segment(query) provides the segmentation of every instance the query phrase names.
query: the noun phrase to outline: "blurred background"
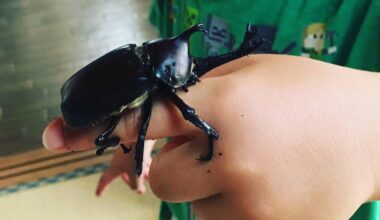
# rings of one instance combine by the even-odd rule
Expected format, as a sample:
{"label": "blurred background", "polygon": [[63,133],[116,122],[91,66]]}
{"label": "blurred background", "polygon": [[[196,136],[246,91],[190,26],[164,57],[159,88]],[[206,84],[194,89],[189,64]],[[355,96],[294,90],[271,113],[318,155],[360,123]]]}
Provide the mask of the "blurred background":
{"label": "blurred background", "polygon": [[82,67],[103,54],[115,48],[128,43],[140,44],[158,36],[156,29],[148,21],[151,0],[36,0],[1,0],[0,7],[0,208],[0,219],[157,219],[159,206],[159,202],[148,189],[147,195],[139,196],[133,192],[121,181],[116,181],[103,198],[95,198],[95,190],[101,171],[106,169],[112,156],[112,151],[101,157],[96,157],[94,151],[62,154],[51,153],[42,148],[41,137],[44,126],[52,119],[60,115],[60,87],[66,79]]}

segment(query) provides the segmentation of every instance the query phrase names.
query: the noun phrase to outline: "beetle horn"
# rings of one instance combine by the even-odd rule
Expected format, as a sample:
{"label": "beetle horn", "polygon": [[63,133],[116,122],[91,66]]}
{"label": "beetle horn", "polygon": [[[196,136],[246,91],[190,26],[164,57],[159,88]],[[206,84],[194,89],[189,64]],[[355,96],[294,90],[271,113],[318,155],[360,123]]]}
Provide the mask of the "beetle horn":
{"label": "beetle horn", "polygon": [[208,31],[203,24],[197,24],[193,25],[193,26],[189,28],[180,35],[177,37],[180,38],[188,40],[191,36],[194,33],[198,32],[202,32],[206,34],[208,34]]}

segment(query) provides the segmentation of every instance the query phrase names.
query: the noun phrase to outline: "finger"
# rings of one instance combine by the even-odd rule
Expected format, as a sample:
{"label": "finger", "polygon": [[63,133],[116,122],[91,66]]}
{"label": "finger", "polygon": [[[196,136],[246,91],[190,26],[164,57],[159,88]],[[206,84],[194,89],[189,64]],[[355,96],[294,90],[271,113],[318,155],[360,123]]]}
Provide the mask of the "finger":
{"label": "finger", "polygon": [[142,194],[145,193],[146,189],[145,188],[144,181],[146,180],[145,176],[147,175],[146,167],[145,166],[142,175],[138,176],[134,173],[131,175],[130,175],[126,173],[122,175],[123,180],[129,185],[131,189],[136,191],[138,194]]}
{"label": "finger", "polygon": [[144,183],[144,178],[143,176],[139,176],[138,178],[137,176],[137,186],[136,191],[138,194],[142,194],[145,193],[146,189]]}
{"label": "finger", "polygon": [[248,55],[241,58],[234,60],[222,65],[215,68],[210,71],[203,76],[202,78],[206,78],[222,76],[230,74],[236,72],[241,69],[252,64],[254,62],[254,58],[252,55]]}
{"label": "finger", "polygon": [[149,169],[151,162],[152,159],[151,154],[153,150],[154,146],[156,142],[156,140],[148,140],[143,144],[145,144],[144,149],[143,169],[143,176],[146,176],[149,171]]}
{"label": "finger", "polygon": [[147,182],[149,179],[149,173],[145,173],[144,176],[144,178]]}
{"label": "finger", "polygon": [[134,174],[133,176],[130,176],[127,174],[123,174],[123,176],[121,177],[126,178],[124,177],[129,176],[129,180],[129,184],[128,184],[132,190],[136,190],[138,187],[137,175]]}
{"label": "finger", "polygon": [[131,181],[129,175],[125,173],[121,175],[122,179],[129,187],[133,189],[131,185]]}
{"label": "finger", "polygon": [[43,144],[47,149],[55,151],[69,151],[69,150],[66,146],[63,136],[61,126],[62,128],[63,120],[60,118],[56,118],[48,124],[44,131],[42,136],[42,140]]}
{"label": "finger", "polygon": [[156,144],[157,140],[146,140],[144,143],[144,160],[147,160],[151,158],[151,154],[155,144]]}
{"label": "finger", "polygon": [[216,165],[220,159],[215,156],[211,161],[205,162],[200,162],[198,159],[200,154],[204,154],[207,149],[207,138],[203,139],[197,140],[183,144],[172,149],[164,153],[159,153],[153,158],[149,175],[149,183],[154,193],[162,200],[173,202],[178,202],[193,201],[211,196],[220,193],[222,185],[218,174],[218,170]]}
{"label": "finger", "polygon": [[114,179],[120,175],[120,173],[115,171],[114,169],[110,168],[108,168],[102,175],[100,179],[96,190],[96,194],[97,196],[101,196],[111,183]]}
{"label": "finger", "polygon": [[83,129],[71,129],[66,126],[62,118],[57,118],[48,124],[43,133],[42,139],[44,147],[50,150],[60,152],[64,152],[82,150],[90,149],[95,147],[94,141],[101,132],[101,128],[104,126],[98,125],[100,126]]}
{"label": "finger", "polygon": [[144,160],[144,165],[142,175],[146,180],[150,169],[151,161],[152,159],[150,158],[148,159],[145,161]]}

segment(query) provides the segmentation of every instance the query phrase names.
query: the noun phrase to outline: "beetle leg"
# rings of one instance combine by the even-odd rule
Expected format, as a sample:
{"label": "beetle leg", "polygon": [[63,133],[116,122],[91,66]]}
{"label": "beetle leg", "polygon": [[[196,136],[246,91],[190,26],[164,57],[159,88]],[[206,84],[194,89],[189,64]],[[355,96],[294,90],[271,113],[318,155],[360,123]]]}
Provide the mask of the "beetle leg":
{"label": "beetle leg", "polygon": [[105,131],[97,137],[95,141],[95,144],[97,147],[96,155],[101,155],[104,151],[106,149],[109,147],[115,146],[119,144],[120,140],[120,138],[116,137],[109,137],[112,133],[115,128],[119,122],[121,117],[122,116],[119,115],[111,117],[111,119],[109,125]]}
{"label": "beetle leg", "polygon": [[135,158],[136,164],[136,175],[140,176],[142,172],[142,168],[144,151],[144,144],[145,138],[149,123],[151,115],[152,107],[152,98],[150,94],[147,99],[144,103],[142,107],[142,121],[139,132],[135,148],[136,148]]}
{"label": "beetle leg", "polygon": [[187,86],[185,85],[180,88],[185,92],[188,92],[189,91]]}
{"label": "beetle leg", "polygon": [[189,106],[180,98],[172,91],[169,89],[164,88],[164,92],[165,90],[169,96],[176,106],[178,107],[182,114],[184,118],[192,123],[196,126],[201,129],[207,134],[209,139],[208,148],[208,152],[206,156],[200,155],[200,156],[199,160],[204,161],[208,161],[212,159],[213,155],[213,141],[219,138],[219,135],[217,131],[211,126],[204,121],[196,114],[194,109]]}

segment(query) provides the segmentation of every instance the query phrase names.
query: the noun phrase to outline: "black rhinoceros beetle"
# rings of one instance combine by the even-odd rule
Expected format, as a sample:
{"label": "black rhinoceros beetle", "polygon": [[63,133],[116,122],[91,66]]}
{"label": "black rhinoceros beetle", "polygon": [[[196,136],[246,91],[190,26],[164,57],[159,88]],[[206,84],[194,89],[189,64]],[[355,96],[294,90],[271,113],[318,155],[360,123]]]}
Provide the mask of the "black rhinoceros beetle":
{"label": "black rhinoceros beetle", "polygon": [[109,119],[109,125],[106,130],[97,137],[95,141],[98,155],[102,154],[107,147],[120,145],[126,153],[131,150],[120,143],[120,138],[111,135],[119,121],[124,110],[142,107],[142,121],[136,144],[136,174],[140,176],[142,169],[144,142],[152,109],[152,100],[151,93],[158,90],[167,96],[178,108],[186,119],[201,129],[207,134],[209,139],[208,152],[206,156],[201,156],[199,160],[208,161],[213,157],[213,141],[219,138],[218,132],[210,125],[205,122],[196,114],[195,110],[182,101],[176,94],[176,90],[181,89],[188,91],[187,87],[193,85],[198,82],[200,77],[212,69],[227,62],[255,52],[271,52],[270,48],[266,48],[266,40],[259,36],[257,26],[248,24],[243,41],[239,47],[230,53],[206,58],[192,57],[189,52],[188,42],[191,35],[196,32],[208,33],[202,24],[196,24],[179,35],[169,39],[160,39],[147,42],[139,46],[128,44],[112,51],[104,55],[83,68],[66,81],[61,89],[62,102],[61,109],[64,121],[71,128],[83,128],[95,125]]}

